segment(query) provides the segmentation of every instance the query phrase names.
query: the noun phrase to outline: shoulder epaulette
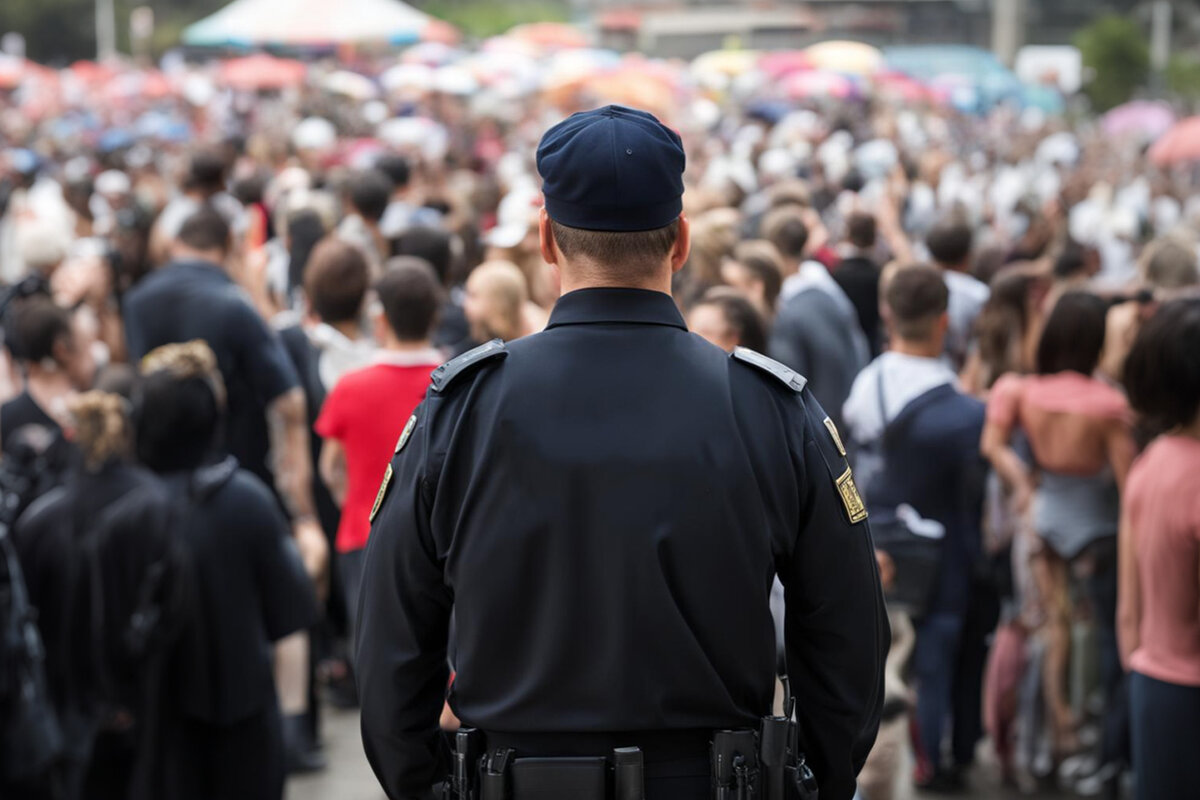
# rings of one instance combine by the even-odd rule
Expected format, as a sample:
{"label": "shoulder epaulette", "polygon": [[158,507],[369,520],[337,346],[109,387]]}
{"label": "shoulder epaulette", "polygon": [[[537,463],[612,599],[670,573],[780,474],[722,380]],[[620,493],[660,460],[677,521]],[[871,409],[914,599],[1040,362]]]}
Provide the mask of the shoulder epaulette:
{"label": "shoulder epaulette", "polygon": [[797,393],[801,393],[807,384],[807,378],[777,361],[745,347],[736,347],[730,356],[765,372],[781,382]]}
{"label": "shoulder epaulette", "polygon": [[431,381],[434,391],[441,393],[458,377],[471,368],[494,358],[506,356],[507,352],[504,342],[498,337],[453,359],[438,367],[431,375]]}

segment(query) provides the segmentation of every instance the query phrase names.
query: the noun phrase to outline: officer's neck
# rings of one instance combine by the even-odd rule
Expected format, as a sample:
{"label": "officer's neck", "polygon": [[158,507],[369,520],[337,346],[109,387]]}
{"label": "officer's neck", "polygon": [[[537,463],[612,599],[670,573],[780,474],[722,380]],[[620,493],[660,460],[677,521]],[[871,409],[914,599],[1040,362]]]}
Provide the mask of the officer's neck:
{"label": "officer's neck", "polygon": [[576,290],[595,288],[629,288],[661,292],[668,295],[672,293],[670,265],[665,264],[660,268],[648,272],[644,275],[631,275],[625,271],[607,271],[603,266],[588,264],[565,264],[560,267],[561,282],[561,294],[565,295]]}

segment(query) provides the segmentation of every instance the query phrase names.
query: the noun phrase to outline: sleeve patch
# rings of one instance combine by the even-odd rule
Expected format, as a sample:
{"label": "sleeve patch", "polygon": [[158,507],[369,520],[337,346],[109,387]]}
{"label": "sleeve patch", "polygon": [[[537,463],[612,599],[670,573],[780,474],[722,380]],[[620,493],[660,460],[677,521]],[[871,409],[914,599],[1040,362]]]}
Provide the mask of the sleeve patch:
{"label": "sleeve patch", "polygon": [[836,485],[847,514],[850,524],[856,524],[866,519],[868,514],[862,499],[854,482],[851,469],[847,468],[844,474],[836,480]]}

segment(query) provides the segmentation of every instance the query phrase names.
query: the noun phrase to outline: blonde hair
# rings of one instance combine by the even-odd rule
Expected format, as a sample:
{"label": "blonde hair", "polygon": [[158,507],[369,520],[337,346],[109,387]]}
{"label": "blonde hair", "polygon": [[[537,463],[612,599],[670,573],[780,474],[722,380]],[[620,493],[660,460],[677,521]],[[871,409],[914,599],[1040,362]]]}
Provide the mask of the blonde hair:
{"label": "blonde hair", "polygon": [[495,314],[488,322],[496,336],[507,341],[521,337],[524,328],[523,315],[524,304],[528,301],[528,290],[525,274],[512,262],[496,260],[483,263],[474,269],[467,280],[479,286],[480,293],[486,297]]}
{"label": "blonde hair", "polygon": [[224,408],[226,401],[226,391],[215,354],[205,340],[196,339],[188,342],[163,345],[153,350],[142,359],[141,370],[143,375],[164,371],[181,380],[196,378],[204,380],[210,387],[217,402],[218,408]]}
{"label": "blonde hair", "polygon": [[82,394],[70,401],[68,408],[74,423],[74,440],[82,452],[86,468],[91,471],[99,470],[110,459],[127,457],[131,450],[132,439],[127,400],[118,395],[94,390]]}

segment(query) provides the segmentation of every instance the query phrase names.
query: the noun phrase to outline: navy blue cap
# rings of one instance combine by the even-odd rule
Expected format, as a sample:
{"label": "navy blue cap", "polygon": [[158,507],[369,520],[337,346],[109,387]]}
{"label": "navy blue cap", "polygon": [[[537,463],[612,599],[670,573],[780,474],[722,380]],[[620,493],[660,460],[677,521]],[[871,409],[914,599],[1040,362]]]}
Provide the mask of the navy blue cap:
{"label": "navy blue cap", "polygon": [[612,105],[595,110],[577,113],[551,128],[543,137],[537,152],[537,168],[542,177],[546,211],[551,219],[569,227],[590,230],[620,232],[643,231],[665,227],[679,217],[682,211],[683,178],[685,156],[680,137],[648,112]]}

